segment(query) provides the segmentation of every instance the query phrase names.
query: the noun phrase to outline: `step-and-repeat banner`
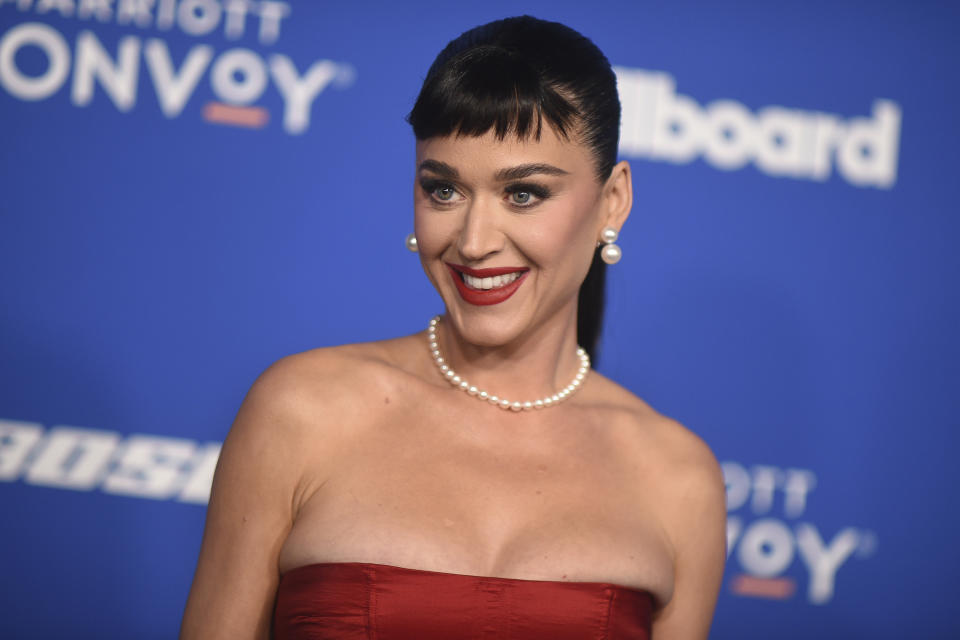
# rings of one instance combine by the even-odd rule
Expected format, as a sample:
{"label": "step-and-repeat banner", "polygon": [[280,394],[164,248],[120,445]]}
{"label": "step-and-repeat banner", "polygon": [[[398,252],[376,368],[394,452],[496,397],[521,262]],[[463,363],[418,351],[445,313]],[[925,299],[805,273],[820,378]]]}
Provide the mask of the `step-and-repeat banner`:
{"label": "step-and-repeat banner", "polygon": [[448,40],[473,25],[520,12],[565,22],[593,38],[617,67],[624,110],[621,152],[634,165],[636,206],[620,238],[625,258],[610,270],[608,317],[598,368],[703,436],[721,460],[727,481],[729,555],[712,638],[960,638],[954,603],[960,556],[956,542],[960,363],[958,85],[960,10],[951,2],[579,2],[391,3],[249,0],[0,0],[0,568],[0,636],[7,638],[174,638],[196,562],[212,470],[235,411],[257,373],[286,353],[416,332],[442,307],[403,241],[412,226],[413,137],[404,120],[432,58]]}

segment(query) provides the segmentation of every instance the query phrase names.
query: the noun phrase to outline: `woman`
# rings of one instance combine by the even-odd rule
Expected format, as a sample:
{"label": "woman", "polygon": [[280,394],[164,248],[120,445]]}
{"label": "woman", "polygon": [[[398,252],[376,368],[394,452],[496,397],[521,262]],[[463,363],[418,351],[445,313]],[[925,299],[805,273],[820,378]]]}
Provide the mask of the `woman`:
{"label": "woman", "polygon": [[594,349],[602,310],[603,262],[620,258],[614,241],[633,204],[630,167],[616,159],[620,109],[611,65],[590,41],[562,25],[522,17],[479,26],[450,43],[431,68],[410,118],[416,137],[415,238],[410,240],[447,310],[422,333],[392,340],[311,351],[280,360],[254,383],[226,440],[215,477],[199,564],[183,621],[182,638],[266,638],[273,631],[277,638],[521,638],[650,637],[706,638],[725,560],[724,486],[713,455],[696,436],[590,368],[576,343]]}

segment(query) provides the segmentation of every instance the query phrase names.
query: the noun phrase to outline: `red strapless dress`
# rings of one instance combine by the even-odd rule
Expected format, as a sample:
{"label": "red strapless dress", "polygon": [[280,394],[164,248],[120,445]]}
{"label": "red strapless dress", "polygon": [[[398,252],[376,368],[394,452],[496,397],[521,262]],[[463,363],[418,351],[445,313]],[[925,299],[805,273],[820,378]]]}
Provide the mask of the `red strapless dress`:
{"label": "red strapless dress", "polygon": [[369,563],[324,563],[304,566],[289,571],[281,578],[274,615],[274,639],[279,640],[371,639],[384,640],[457,640],[461,639],[586,640],[650,639],[653,600],[647,592],[607,583],[545,581],[472,576],[403,568]]}

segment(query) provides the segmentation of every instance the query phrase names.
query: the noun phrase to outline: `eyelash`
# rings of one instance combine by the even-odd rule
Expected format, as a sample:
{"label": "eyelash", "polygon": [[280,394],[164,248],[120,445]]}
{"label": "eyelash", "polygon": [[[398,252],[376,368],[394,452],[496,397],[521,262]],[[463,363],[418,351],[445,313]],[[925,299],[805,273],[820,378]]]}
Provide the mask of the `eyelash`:
{"label": "eyelash", "polygon": [[551,192],[546,188],[540,185],[527,183],[515,183],[507,186],[505,190],[510,196],[519,193],[527,193],[537,199],[531,204],[525,204],[510,202],[513,206],[521,208],[529,208],[547,199],[551,196]]}
{"label": "eyelash", "polygon": [[[538,184],[526,183],[515,183],[509,185],[504,189],[508,197],[520,193],[526,193],[536,198],[534,202],[527,204],[509,201],[510,206],[520,209],[530,208],[551,197],[550,190]],[[455,185],[447,181],[428,178],[424,178],[419,181],[424,194],[436,204],[442,206],[450,205],[454,201],[440,199],[434,194],[441,189],[449,189],[455,192],[459,193]]]}
{"label": "eyelash", "polygon": [[451,204],[451,201],[441,199],[436,197],[436,192],[441,189],[450,189],[455,192],[457,191],[455,186],[449,182],[441,180],[426,178],[420,179],[420,185],[425,195],[429,197],[434,203],[443,206]]}

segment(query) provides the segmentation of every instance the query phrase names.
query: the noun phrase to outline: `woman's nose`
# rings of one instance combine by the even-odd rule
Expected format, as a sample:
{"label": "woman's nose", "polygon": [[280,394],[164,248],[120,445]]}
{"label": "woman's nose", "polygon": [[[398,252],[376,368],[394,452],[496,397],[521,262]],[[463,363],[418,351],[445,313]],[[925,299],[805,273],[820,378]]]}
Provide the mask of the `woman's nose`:
{"label": "woman's nose", "polygon": [[504,236],[498,225],[497,213],[495,209],[496,203],[481,198],[472,202],[465,210],[457,245],[458,250],[465,259],[471,261],[479,261],[498,252],[503,248]]}

